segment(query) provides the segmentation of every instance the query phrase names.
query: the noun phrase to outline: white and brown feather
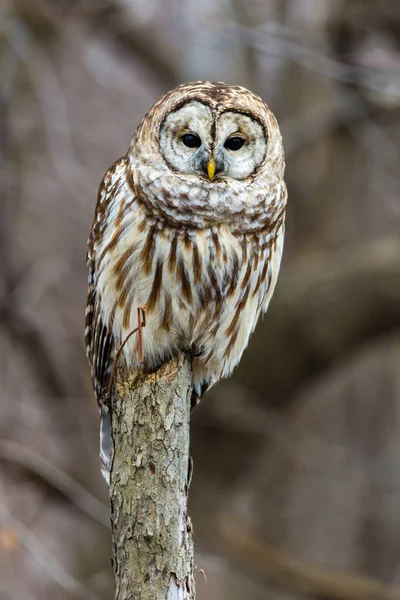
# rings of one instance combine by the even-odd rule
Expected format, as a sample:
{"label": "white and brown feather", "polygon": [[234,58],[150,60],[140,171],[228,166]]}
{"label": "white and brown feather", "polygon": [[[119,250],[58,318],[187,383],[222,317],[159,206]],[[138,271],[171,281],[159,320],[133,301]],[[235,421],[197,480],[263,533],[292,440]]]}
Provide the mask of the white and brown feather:
{"label": "white and brown feather", "polygon": [[[87,351],[91,365],[95,392],[100,404],[104,398],[114,354],[137,323],[137,307],[146,305],[146,326],[143,330],[143,348],[146,366],[153,369],[180,350],[190,350],[193,354],[193,383],[198,390],[229,375],[238,363],[261,312],[267,309],[278,275],[283,244],[286,197],[283,148],[277,122],[267,106],[256,96],[242,87],[204,82],[183,85],[169,93],[156,103],[140,124],[128,152],[107,171],[100,187],[95,217],[88,245],[89,291],[86,324]],[[243,180],[209,181],[171,169],[161,154],[158,139],[160,128],[167,115],[192,98],[210,106],[216,115],[230,109],[253,116],[264,127],[268,140],[265,160],[254,174]],[[140,368],[138,337],[132,336],[122,350],[126,363]]]}

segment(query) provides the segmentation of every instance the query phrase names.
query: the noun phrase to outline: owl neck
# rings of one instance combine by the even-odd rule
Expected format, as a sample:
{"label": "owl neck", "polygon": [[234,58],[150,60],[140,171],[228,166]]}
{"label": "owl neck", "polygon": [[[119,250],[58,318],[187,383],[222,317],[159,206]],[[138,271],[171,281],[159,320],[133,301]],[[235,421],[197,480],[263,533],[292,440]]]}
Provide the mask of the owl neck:
{"label": "owl neck", "polygon": [[253,185],[242,182],[233,182],[229,186],[223,183],[213,184],[178,174],[157,171],[154,167],[144,166],[129,170],[128,177],[128,184],[133,194],[148,215],[174,228],[197,229],[205,229],[223,224],[228,225],[232,232],[247,233],[255,233],[275,226],[281,214],[283,218],[286,201],[286,187],[282,180],[269,181],[267,185]]}

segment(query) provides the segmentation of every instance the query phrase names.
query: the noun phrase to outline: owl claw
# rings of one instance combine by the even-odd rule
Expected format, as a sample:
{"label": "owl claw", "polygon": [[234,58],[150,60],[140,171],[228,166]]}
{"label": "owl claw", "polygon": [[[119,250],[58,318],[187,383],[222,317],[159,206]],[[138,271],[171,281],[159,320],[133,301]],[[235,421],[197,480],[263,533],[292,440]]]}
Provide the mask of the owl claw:
{"label": "owl claw", "polygon": [[143,344],[142,328],[146,326],[146,306],[142,306],[137,308],[138,324],[139,346],[139,355],[140,363],[142,364],[144,363]]}

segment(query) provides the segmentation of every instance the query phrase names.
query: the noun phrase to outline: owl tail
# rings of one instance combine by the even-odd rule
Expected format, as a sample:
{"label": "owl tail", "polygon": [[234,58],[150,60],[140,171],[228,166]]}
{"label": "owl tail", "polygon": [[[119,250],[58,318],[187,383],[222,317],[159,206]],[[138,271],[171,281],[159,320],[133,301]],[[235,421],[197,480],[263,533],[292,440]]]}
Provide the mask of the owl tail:
{"label": "owl tail", "polygon": [[112,448],[111,425],[111,415],[109,410],[101,407],[100,412],[100,448],[101,470],[102,475],[108,484],[110,483],[111,460],[112,456]]}

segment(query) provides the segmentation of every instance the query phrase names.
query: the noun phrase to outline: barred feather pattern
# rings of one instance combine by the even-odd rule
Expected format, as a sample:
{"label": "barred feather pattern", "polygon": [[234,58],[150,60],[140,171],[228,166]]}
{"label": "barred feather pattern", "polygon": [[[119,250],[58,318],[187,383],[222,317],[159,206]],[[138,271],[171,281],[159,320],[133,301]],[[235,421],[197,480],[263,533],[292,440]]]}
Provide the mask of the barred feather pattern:
{"label": "barred feather pattern", "polygon": [[[143,350],[146,369],[154,369],[180,351],[190,351],[193,357],[193,387],[197,396],[220,379],[229,375],[240,360],[261,313],[266,311],[276,283],[282,254],[287,191],[283,180],[284,160],[279,129],[273,115],[261,100],[243,88],[202,82],[183,86],[169,93],[154,106],[139,126],[128,153],[108,170],[101,183],[95,217],[88,245],[89,289],[86,317],[86,340],[95,394],[100,405],[102,424],[101,454],[106,478],[109,465],[111,448],[109,407],[105,395],[115,354],[137,323],[137,307],[146,306],[146,326],[143,330]],[[157,140],[160,124],[177,103],[192,95],[212,105],[216,111],[231,104],[240,110],[254,110],[268,132],[268,153],[263,165],[252,177],[243,181],[207,181],[171,170],[161,158]],[[138,336],[132,336],[123,347],[122,356],[128,366],[141,369]]]}

